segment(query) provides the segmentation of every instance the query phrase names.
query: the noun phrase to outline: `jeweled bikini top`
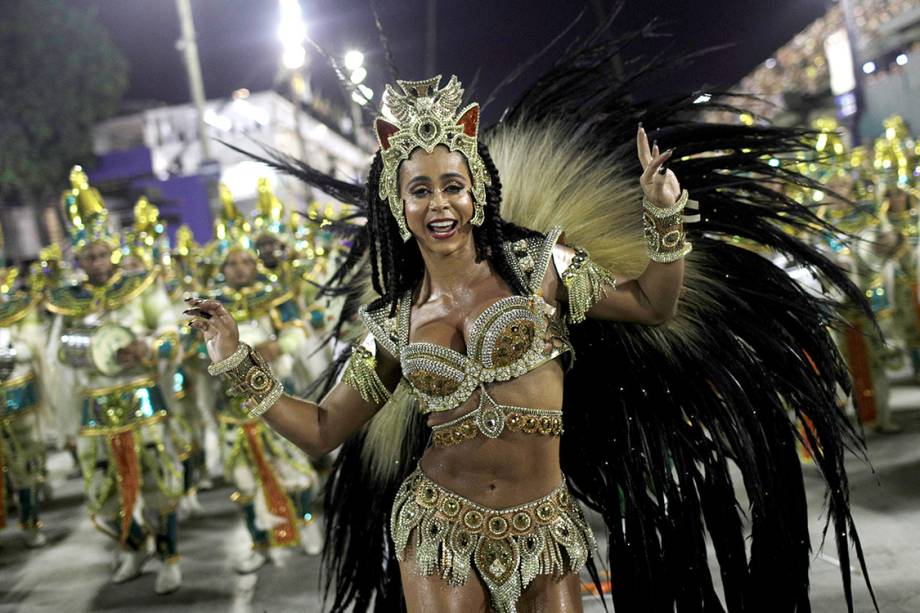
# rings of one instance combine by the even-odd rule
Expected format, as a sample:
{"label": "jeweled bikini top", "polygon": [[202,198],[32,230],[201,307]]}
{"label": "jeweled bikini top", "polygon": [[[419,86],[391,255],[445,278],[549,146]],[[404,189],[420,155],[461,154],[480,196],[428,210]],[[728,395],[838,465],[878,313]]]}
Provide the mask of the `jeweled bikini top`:
{"label": "jeweled bikini top", "polygon": [[405,293],[398,302],[395,316],[390,318],[388,306],[372,310],[364,308],[360,311],[362,319],[377,342],[400,360],[402,371],[419,400],[421,412],[450,411],[465,403],[474,390],[484,384],[514,379],[571,350],[565,331],[553,330],[553,336],[564,342],[549,353],[544,353],[545,340],[551,321],[551,310],[540,294],[540,288],[560,233],[558,227],[543,235],[504,244],[505,249],[515,273],[530,292],[528,296],[514,295],[500,299],[483,311],[474,321],[470,329],[466,354],[429,342],[409,342],[411,303],[411,292]]}

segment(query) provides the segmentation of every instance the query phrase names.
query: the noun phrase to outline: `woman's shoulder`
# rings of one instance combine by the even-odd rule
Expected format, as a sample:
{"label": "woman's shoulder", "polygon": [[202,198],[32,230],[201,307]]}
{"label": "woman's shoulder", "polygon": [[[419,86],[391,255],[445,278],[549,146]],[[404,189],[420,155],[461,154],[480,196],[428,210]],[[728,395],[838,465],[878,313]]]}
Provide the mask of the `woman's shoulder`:
{"label": "woman's shoulder", "polygon": [[368,331],[378,343],[394,356],[399,356],[399,349],[405,341],[406,332],[403,328],[407,322],[404,317],[407,313],[404,296],[396,299],[383,297],[363,305],[359,309],[358,314]]}
{"label": "woman's shoulder", "polygon": [[503,246],[506,257],[512,269],[524,287],[535,293],[540,289],[552,258],[554,246],[559,242],[562,232],[561,227],[555,226],[543,232],[519,228],[525,231],[505,241]]}

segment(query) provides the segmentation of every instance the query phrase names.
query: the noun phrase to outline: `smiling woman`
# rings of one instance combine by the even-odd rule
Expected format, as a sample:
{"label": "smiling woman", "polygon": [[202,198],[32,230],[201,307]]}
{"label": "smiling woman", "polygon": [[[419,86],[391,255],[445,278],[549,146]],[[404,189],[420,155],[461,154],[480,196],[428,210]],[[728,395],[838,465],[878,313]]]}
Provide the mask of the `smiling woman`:
{"label": "smiling woman", "polygon": [[[198,300],[193,325],[203,331],[214,371],[251,397],[253,413],[312,455],[343,445],[327,490],[327,551],[333,610],[440,611],[581,611],[578,571],[585,566],[599,587],[594,539],[580,505],[592,507],[605,521],[617,611],[751,610],[745,603],[764,603],[763,609],[790,613],[808,609],[808,527],[792,410],[807,430],[826,481],[845,579],[849,580],[848,535],[863,559],[848,510],[843,448],[859,442],[837,405],[837,388],[849,383],[826,329],[836,315],[828,303],[804,293],[765,257],[728,239],[737,235],[811,265],[825,281],[858,302],[861,295],[831,263],[772,219],[814,228],[812,214],[774,189],[795,178],[765,161],[800,145],[800,134],[781,129],[688,122],[688,111],[723,104],[717,97],[695,105],[693,95],[669,105],[631,103],[606,68],[616,43],[576,48],[509,109],[502,121],[480,134],[478,104],[461,107],[463,91],[457,78],[399,82],[386,90],[386,114],[374,123],[380,145],[363,186],[352,186],[280,157],[266,160],[356,206],[366,222],[343,228],[355,245],[326,290],[377,297],[360,308],[356,342],[327,380],[325,397],[316,404],[284,395],[257,353],[241,342],[234,319],[217,303]],[[749,549],[729,466],[740,469],[753,523]],[[723,590],[716,594],[706,543],[714,546]],[[658,146],[638,121],[652,117],[658,125]],[[743,163],[719,150],[750,151]],[[674,157],[674,147],[686,148],[692,159]]]}
{"label": "smiling woman", "polygon": [[404,196],[406,218],[409,229],[423,247],[436,248],[438,253],[449,254],[463,244],[473,245],[469,240],[472,232],[471,220],[474,215],[474,200],[470,191],[471,179],[466,161],[462,153],[449,151],[446,146],[438,146],[430,154],[421,149],[416,150],[402,166],[400,173],[400,191]]}

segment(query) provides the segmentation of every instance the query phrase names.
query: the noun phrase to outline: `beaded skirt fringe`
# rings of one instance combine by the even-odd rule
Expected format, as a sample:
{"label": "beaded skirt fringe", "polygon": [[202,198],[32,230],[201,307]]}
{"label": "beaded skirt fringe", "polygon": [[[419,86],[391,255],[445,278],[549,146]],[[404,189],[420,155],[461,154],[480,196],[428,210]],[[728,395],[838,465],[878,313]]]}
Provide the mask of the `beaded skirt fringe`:
{"label": "beaded skirt fringe", "polygon": [[596,549],[594,537],[577,502],[571,496],[564,482],[547,495],[532,502],[505,509],[491,509],[472,502],[440,486],[416,469],[401,485],[395,500],[391,517],[391,533],[395,544],[397,558],[402,561],[410,539],[415,551],[415,561],[420,574],[427,576],[437,574],[454,586],[466,584],[472,570],[482,580],[498,613],[516,612],[516,603],[527,586],[539,575],[551,575],[557,579],[580,569]]}

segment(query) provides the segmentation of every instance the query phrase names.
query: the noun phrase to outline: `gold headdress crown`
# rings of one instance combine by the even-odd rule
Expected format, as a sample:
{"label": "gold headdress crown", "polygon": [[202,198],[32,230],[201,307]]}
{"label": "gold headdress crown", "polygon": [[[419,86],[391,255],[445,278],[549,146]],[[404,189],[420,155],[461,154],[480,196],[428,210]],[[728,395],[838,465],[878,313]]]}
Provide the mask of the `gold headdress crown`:
{"label": "gold headdress crown", "polygon": [[223,207],[220,215],[214,225],[214,239],[205,247],[206,256],[212,264],[221,265],[230,253],[237,250],[245,251],[255,258],[256,256],[251,237],[252,232],[250,224],[236,206],[232,194],[229,189],[224,183],[219,183],[219,193]]}
{"label": "gold headdress crown", "polygon": [[70,173],[69,180],[72,188],[63,192],[61,201],[68,224],[68,229],[74,250],[78,252],[87,246],[96,242],[103,242],[115,249],[119,248],[118,239],[109,226],[108,219],[108,213],[101,195],[98,190],[90,185],[86,174],[80,166],[74,166]]}
{"label": "gold headdress crown", "polygon": [[155,205],[145,196],[140,196],[137,201],[133,210],[134,220],[132,228],[125,232],[123,251],[126,255],[133,255],[144,262],[145,267],[150,268],[155,264],[162,263],[163,259],[168,256],[169,251],[165,223],[161,220],[159,208]]}
{"label": "gold headdress crown", "polygon": [[275,195],[267,178],[261,177],[258,181],[258,199],[253,224],[256,235],[271,234],[283,240],[287,239],[284,218],[284,205]]}
{"label": "gold headdress crown", "polygon": [[186,257],[195,255],[200,248],[196,242],[191,228],[188,225],[184,224],[177,229],[175,237],[175,247],[174,252],[176,256]]}
{"label": "gold headdress crown", "polygon": [[422,81],[397,81],[399,90],[387,84],[384,95],[384,107],[388,109],[395,122],[382,117],[375,119],[375,130],[381,149],[383,168],[378,188],[381,199],[388,201],[392,213],[397,222],[403,240],[409,240],[411,234],[406,224],[402,202],[399,196],[398,167],[419,147],[430,153],[437,145],[444,145],[451,151],[458,151],[465,156],[470,170],[475,211],[471,223],[480,226],[484,218],[485,190],[490,181],[485,165],[478,153],[477,143],[480,108],[475,102],[458,111],[463,95],[463,90],[456,76],[452,76],[445,88],[439,88],[441,75]]}

